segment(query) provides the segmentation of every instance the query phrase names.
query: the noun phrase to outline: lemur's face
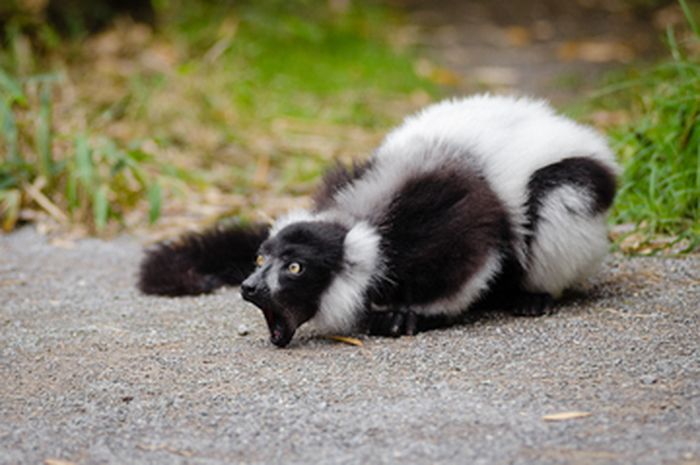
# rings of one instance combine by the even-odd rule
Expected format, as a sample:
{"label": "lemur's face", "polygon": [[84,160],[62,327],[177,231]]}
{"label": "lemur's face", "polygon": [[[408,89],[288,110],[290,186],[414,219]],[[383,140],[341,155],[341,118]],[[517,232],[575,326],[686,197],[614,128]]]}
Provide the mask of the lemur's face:
{"label": "lemur's face", "polygon": [[343,241],[347,230],[337,224],[321,222],[297,222],[284,228],[261,245],[256,262],[257,268],[241,285],[241,293],[244,299],[254,304],[263,311],[270,333],[271,342],[280,347],[286,346],[291,340],[297,328],[317,314],[320,300],[342,262],[343,252]]}

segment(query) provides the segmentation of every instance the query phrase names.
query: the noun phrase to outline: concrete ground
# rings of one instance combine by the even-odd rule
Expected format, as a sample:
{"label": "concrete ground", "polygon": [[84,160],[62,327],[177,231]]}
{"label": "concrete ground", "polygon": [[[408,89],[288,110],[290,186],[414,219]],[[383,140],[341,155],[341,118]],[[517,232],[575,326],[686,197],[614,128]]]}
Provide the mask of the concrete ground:
{"label": "concrete ground", "polygon": [[[611,464],[700,464],[700,257],[639,259],[611,258],[585,295],[567,301],[554,316],[531,319],[492,315],[453,328],[394,340],[362,336],[363,348],[331,341],[304,330],[286,351],[269,345],[261,313],[242,302],[234,288],[199,298],[168,299],[140,296],[134,286],[141,245],[129,237],[107,242],[92,239],[54,247],[29,227],[0,238],[0,464],[161,464],[300,463]],[[546,422],[544,415],[584,411],[588,416]]]}

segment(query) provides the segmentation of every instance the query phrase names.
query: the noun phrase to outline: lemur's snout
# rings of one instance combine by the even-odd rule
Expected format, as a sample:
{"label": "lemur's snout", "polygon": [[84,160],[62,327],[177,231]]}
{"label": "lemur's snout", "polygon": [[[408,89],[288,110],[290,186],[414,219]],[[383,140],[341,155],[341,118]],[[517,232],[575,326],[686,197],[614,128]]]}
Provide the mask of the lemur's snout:
{"label": "lemur's snout", "polygon": [[242,297],[246,300],[248,300],[256,295],[258,290],[257,291],[257,286],[247,280],[241,284],[241,293]]}
{"label": "lemur's snout", "polygon": [[259,306],[265,303],[269,298],[269,291],[264,280],[263,281],[258,273],[254,273],[247,278],[241,283],[241,287],[240,289],[243,299]]}

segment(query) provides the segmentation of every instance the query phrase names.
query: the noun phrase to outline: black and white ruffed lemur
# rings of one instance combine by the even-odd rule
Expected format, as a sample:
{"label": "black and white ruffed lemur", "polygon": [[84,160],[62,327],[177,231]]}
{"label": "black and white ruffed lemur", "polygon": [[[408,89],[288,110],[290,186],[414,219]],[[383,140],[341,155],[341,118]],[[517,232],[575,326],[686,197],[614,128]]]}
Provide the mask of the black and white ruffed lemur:
{"label": "black and white ruffed lemur", "polygon": [[435,325],[435,321],[447,321],[476,306],[489,303],[525,315],[539,315],[565,290],[595,272],[608,250],[605,215],[614,198],[617,166],[604,138],[593,130],[556,114],[545,102],[521,98],[483,95],[437,103],[406,119],[402,125],[390,132],[371,158],[347,168],[338,165],[326,174],[310,210],[293,212],[271,224],[214,229],[163,243],[148,251],[142,264],[139,287],[144,293],[174,296],[206,293],[224,285],[241,284],[241,296],[262,310],[275,346],[287,346],[299,326],[310,320],[323,332],[338,334],[368,326],[370,333],[395,336],[415,333]]}

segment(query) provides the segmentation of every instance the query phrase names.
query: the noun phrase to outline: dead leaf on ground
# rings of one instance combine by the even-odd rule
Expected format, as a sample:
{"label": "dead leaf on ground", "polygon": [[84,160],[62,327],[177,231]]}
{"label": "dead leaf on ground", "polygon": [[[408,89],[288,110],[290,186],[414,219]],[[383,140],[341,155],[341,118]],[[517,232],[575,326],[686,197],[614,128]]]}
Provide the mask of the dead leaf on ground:
{"label": "dead leaf on ground", "polygon": [[615,61],[624,62],[630,62],[635,56],[634,50],[630,47],[620,42],[606,41],[570,41],[562,44],[558,47],[557,54],[558,58],[563,61],[572,61],[577,60],[594,63],[602,63]]}
{"label": "dead leaf on ground", "polygon": [[575,411],[568,411],[566,412],[562,412],[551,414],[545,415],[541,418],[546,421],[562,421],[587,417],[591,415],[591,412]]}
{"label": "dead leaf on ground", "polygon": [[610,235],[613,240],[617,242],[621,251],[628,254],[646,255],[661,254],[671,255],[681,253],[690,247],[691,243],[688,239],[675,236],[660,235],[651,236],[642,232],[635,232],[624,234],[618,234],[613,230]]}
{"label": "dead leaf on ground", "polygon": [[328,339],[347,344],[356,346],[361,347],[364,345],[362,341],[356,338],[344,336],[332,335],[328,335],[330,336],[324,336]]}
{"label": "dead leaf on ground", "polygon": [[57,459],[48,458],[44,462],[45,465],[75,465],[75,463],[73,462]]}
{"label": "dead leaf on ground", "polygon": [[532,32],[528,28],[521,26],[512,26],[505,29],[505,36],[508,42],[512,46],[517,47],[521,47],[529,45],[532,41]]}
{"label": "dead leaf on ground", "polygon": [[627,111],[621,110],[610,111],[600,110],[592,113],[589,117],[593,125],[600,129],[604,129],[621,126],[630,122],[630,115]]}
{"label": "dead leaf on ground", "polygon": [[461,76],[450,69],[438,66],[426,59],[418,59],[414,65],[414,69],[417,75],[426,79],[427,79],[436,84],[447,86],[457,86],[462,80]]}
{"label": "dead leaf on ground", "polygon": [[193,452],[188,450],[182,450],[171,447],[167,445],[161,444],[156,444],[152,445],[148,444],[137,444],[136,447],[141,450],[150,452],[155,451],[164,451],[185,457],[193,457]]}
{"label": "dead leaf on ground", "polygon": [[510,67],[498,66],[487,66],[483,67],[478,67],[473,70],[474,77],[478,82],[492,86],[499,86],[510,87],[515,86],[518,82],[520,77],[516,69]]}

